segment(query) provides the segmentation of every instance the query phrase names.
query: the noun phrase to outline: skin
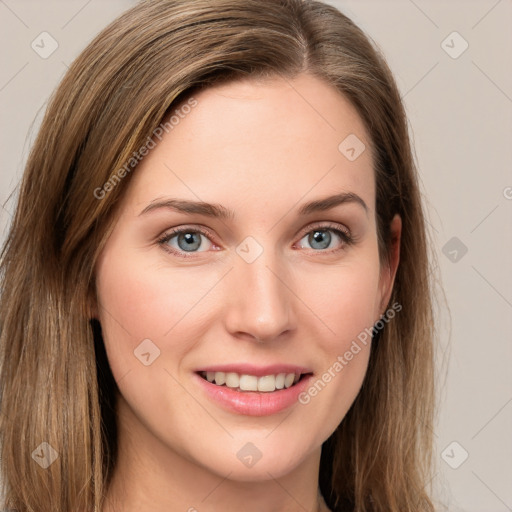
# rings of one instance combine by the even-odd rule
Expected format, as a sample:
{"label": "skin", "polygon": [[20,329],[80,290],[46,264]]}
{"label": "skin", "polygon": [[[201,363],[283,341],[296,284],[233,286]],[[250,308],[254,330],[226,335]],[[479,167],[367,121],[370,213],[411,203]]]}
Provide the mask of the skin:
{"label": "skin", "polygon": [[[386,310],[399,258],[400,218],[396,215],[391,226],[394,238],[389,265],[379,265],[375,211],[375,187],[370,139],[355,109],[334,88],[305,73],[293,79],[247,80],[211,87],[194,96],[199,104],[140,162],[121,204],[117,221],[96,266],[98,301],[93,314],[101,321],[108,358],[120,391],[118,405],[119,457],[104,511],[201,512],[232,510],[281,512],[329,510],[319,497],[318,478],[321,446],[340,423],[359,392],[367,367],[371,344],[366,345],[307,405],[297,403],[276,415],[253,417],[227,411],[209,399],[193,379],[195,369],[210,364],[249,362],[256,364],[289,363],[310,367],[318,379],[348,349],[359,333],[372,326]],[[150,203],[169,197],[220,204],[234,211],[236,217],[224,220],[162,208],[140,215]],[[166,244],[190,259],[171,253],[157,240],[174,227],[198,228],[207,227],[211,239],[198,234],[202,244],[194,253],[182,250],[176,236]],[[352,192],[365,201],[368,211],[354,201],[305,216],[297,215],[301,204],[340,192]],[[327,223],[349,230],[356,242],[349,246],[332,231],[330,245],[324,250],[308,235]],[[355,161],[349,161],[337,147],[351,133],[365,143],[366,149]],[[143,339],[149,339],[160,349],[160,356],[146,367],[133,354]],[[235,250],[248,235],[262,246],[264,252],[250,265]],[[235,455],[249,441],[261,451],[261,459],[249,469]]]}

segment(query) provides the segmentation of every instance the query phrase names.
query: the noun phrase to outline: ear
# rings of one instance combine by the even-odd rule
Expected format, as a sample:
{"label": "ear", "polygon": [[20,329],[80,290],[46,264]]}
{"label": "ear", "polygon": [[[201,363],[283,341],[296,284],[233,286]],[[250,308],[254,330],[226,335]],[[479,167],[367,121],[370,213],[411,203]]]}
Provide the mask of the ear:
{"label": "ear", "polygon": [[401,217],[396,213],[391,222],[390,228],[391,238],[391,244],[389,248],[389,255],[388,260],[384,265],[381,270],[379,286],[380,298],[379,311],[381,315],[384,314],[386,308],[389,302],[392,292],[397,269],[398,267],[400,255],[400,245],[402,226]]}

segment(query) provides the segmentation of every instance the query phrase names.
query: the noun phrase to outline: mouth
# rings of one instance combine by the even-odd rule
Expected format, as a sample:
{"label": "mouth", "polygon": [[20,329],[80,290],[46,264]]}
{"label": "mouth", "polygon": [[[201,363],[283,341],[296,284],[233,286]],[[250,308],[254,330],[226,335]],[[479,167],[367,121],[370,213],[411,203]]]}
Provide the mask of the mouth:
{"label": "mouth", "polygon": [[194,372],[197,383],[204,394],[215,404],[232,413],[248,416],[266,416],[276,414],[297,404],[299,395],[309,386],[313,378],[313,371],[309,368],[295,365],[279,363],[265,366],[258,366],[247,363],[232,363],[199,368]]}
{"label": "mouth", "polygon": [[293,387],[310,375],[312,375],[312,372],[300,372],[278,373],[259,376],[250,374],[242,374],[234,372],[212,371],[198,371],[197,374],[202,378],[210,383],[220,387],[224,387],[239,392],[249,392],[272,393]]}

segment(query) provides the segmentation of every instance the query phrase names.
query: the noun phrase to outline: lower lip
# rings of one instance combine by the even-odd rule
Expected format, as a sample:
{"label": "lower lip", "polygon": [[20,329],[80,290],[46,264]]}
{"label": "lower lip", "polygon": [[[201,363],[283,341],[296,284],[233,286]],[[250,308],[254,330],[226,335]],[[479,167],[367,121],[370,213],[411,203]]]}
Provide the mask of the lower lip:
{"label": "lower lip", "polygon": [[294,385],[288,388],[271,392],[236,391],[226,386],[219,386],[208,381],[197,374],[193,374],[199,384],[210,398],[229,411],[244,415],[253,416],[265,416],[278,413],[297,403],[299,394],[306,389],[313,374],[306,375]]}

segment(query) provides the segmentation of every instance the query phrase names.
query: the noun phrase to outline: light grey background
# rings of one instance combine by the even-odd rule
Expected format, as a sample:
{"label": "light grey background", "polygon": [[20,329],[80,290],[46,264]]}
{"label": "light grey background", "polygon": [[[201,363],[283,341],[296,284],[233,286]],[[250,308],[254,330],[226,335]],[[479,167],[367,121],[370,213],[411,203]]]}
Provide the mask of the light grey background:
{"label": "light grey background", "polygon": [[[512,262],[512,66],[512,0],[435,1],[419,0],[339,0],[330,2],[349,16],[368,33],[385,54],[394,73],[406,103],[435,246],[449,309],[442,307],[438,321],[440,328],[440,418],[435,432],[437,471],[434,482],[438,499],[454,512],[512,512]],[[121,12],[135,3],[131,0],[0,0],[0,42],[3,54],[0,69],[0,107],[2,115],[0,142],[0,241],[3,237],[13,211],[11,192],[16,191],[26,157],[50,95],[71,62],[98,31]],[[41,33],[46,31],[58,42],[58,49],[45,59],[30,47],[34,40],[42,53]],[[45,38],[44,51],[49,51],[51,41]]]}

